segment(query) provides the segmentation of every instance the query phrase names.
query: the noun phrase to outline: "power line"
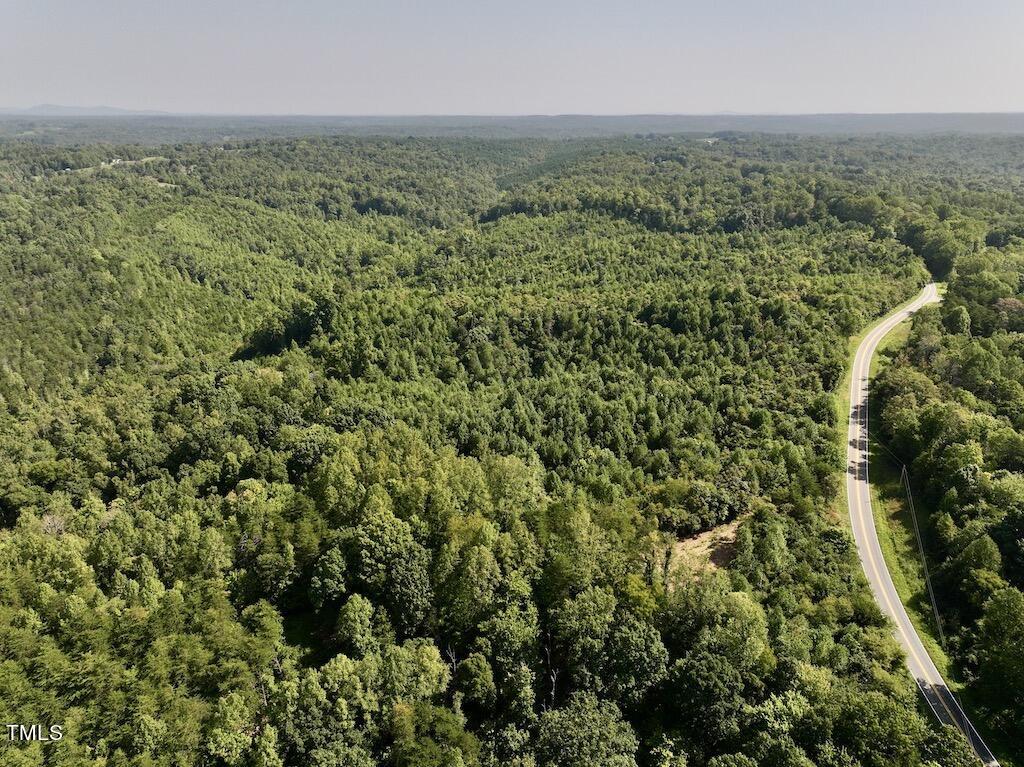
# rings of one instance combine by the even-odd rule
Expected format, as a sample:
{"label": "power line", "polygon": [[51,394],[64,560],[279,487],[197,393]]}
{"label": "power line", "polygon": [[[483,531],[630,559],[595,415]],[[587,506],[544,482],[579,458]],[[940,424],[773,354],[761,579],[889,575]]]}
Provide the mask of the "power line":
{"label": "power line", "polygon": [[927,589],[935,620],[936,627],[943,650],[947,650],[940,614],[938,609],[927,561],[927,558],[912,496],[909,474],[904,463],[901,468],[901,482],[905,488],[916,539],[921,559]]}

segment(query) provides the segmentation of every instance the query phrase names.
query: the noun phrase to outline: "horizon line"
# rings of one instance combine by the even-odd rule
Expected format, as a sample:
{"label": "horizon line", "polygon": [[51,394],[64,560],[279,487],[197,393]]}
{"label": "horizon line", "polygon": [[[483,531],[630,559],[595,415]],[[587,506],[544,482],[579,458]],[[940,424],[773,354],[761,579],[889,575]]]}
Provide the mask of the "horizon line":
{"label": "horizon line", "polygon": [[[254,118],[258,117],[293,118],[396,119],[423,118],[483,118],[488,119],[555,118],[617,118],[640,117],[688,118],[705,117],[833,117],[936,116],[1024,116],[1024,110],[941,111],[937,110],[905,111],[807,111],[785,112],[724,111],[712,112],[668,112],[650,111],[628,112],[420,112],[341,113],[321,112],[240,112],[178,111],[113,107],[106,105],[82,106],[46,103],[28,107],[0,107],[0,117],[18,116],[31,117],[199,117]],[[41,114],[42,109],[78,110],[82,114]],[[97,114],[106,110],[108,114]]]}

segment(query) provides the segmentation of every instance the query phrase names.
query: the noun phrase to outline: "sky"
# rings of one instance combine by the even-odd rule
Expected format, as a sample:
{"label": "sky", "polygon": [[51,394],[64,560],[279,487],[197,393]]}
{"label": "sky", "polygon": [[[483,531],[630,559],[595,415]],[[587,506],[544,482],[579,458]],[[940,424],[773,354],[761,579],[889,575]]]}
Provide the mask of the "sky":
{"label": "sky", "polygon": [[80,106],[105,105],[186,113],[364,115],[459,114],[640,114],[1024,111],[1024,0],[469,0],[62,0],[0,0],[0,107],[25,107],[45,103]]}

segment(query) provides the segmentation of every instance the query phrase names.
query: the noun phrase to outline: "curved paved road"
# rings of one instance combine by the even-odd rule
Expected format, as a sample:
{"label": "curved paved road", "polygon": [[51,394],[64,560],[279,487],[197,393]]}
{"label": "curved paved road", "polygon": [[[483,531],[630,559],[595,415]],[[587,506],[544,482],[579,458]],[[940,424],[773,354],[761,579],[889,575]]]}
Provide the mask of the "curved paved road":
{"label": "curved paved road", "polygon": [[868,392],[870,363],[879,343],[889,332],[923,306],[940,300],[935,283],[929,283],[912,303],[888,316],[870,330],[857,349],[853,365],[850,390],[850,407],[847,454],[847,497],[853,532],[862,565],[877,603],[893,623],[895,635],[905,652],[907,665],[930,708],[942,723],[955,726],[965,735],[983,763],[995,767],[999,764],[959,705],[930,658],[904,608],[887,569],[878,541],[872,513],[868,471]]}

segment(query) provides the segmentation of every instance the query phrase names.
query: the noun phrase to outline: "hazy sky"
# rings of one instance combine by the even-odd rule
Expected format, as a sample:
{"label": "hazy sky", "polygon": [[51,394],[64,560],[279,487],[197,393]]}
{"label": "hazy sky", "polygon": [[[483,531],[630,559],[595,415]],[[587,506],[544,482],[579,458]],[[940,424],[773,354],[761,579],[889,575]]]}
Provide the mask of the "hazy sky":
{"label": "hazy sky", "polygon": [[0,0],[0,106],[23,107],[45,102],[74,105],[106,105],[185,112],[341,114],[454,114],[796,112],[1024,111],[1024,0],[457,0],[280,0]]}

